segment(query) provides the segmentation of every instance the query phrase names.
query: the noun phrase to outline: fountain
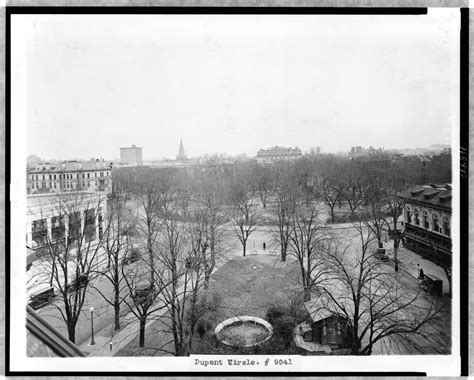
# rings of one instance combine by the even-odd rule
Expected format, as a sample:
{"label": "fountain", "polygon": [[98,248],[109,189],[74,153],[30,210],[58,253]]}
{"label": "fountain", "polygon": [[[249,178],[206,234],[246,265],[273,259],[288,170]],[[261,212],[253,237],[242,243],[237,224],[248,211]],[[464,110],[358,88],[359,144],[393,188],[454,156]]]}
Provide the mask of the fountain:
{"label": "fountain", "polygon": [[237,317],[229,318],[218,325],[215,330],[216,337],[225,345],[233,347],[253,347],[261,344],[269,340],[273,333],[273,328],[268,322],[260,318],[251,316],[239,316]]}

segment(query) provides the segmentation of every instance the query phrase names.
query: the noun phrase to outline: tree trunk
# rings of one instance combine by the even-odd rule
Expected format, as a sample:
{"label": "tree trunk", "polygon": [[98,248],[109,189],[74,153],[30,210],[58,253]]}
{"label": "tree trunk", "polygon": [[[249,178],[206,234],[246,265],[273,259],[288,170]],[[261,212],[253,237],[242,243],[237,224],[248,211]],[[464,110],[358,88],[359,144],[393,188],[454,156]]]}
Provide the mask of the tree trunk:
{"label": "tree trunk", "polygon": [[311,298],[311,289],[310,287],[305,285],[304,288],[304,294],[303,292],[304,298],[304,302],[306,302],[310,300]]}
{"label": "tree trunk", "polygon": [[[399,240],[395,235],[394,242],[394,256],[395,270],[397,273],[399,269],[398,266],[398,252],[399,244]],[[396,231],[395,232],[396,234]]]}
{"label": "tree trunk", "polygon": [[245,258],[246,254],[246,242],[242,244],[243,248],[243,255]]}
{"label": "tree trunk", "polygon": [[117,296],[116,299],[114,306],[115,319],[114,324],[114,330],[116,331],[120,330],[121,326],[120,325],[120,305],[117,301]]}
{"label": "tree trunk", "polygon": [[[351,354],[355,355],[359,355],[359,346],[358,325],[358,317],[354,318],[352,330]],[[355,316],[358,316],[359,309],[358,305],[354,305],[356,306],[354,313]]]}
{"label": "tree trunk", "polygon": [[331,207],[330,205],[331,215],[331,222],[334,222],[334,205],[332,205]]}
{"label": "tree trunk", "polygon": [[283,242],[281,245],[281,261],[284,262],[286,261],[287,252],[287,248]]}
{"label": "tree trunk", "polygon": [[120,300],[119,296],[120,296],[119,280],[118,263],[118,259],[115,264],[114,283],[114,311],[115,315],[114,330],[118,331],[121,327],[120,326]]}
{"label": "tree trunk", "polygon": [[146,320],[146,316],[140,318],[139,337],[139,347],[142,348],[144,347],[145,343],[145,332]]}
{"label": "tree trunk", "polygon": [[209,272],[206,267],[205,273],[204,286],[205,291],[207,291],[209,287],[210,276],[210,272]]}
{"label": "tree trunk", "polygon": [[68,324],[67,328],[68,332],[68,339],[73,343],[75,343],[75,324],[69,323]]}

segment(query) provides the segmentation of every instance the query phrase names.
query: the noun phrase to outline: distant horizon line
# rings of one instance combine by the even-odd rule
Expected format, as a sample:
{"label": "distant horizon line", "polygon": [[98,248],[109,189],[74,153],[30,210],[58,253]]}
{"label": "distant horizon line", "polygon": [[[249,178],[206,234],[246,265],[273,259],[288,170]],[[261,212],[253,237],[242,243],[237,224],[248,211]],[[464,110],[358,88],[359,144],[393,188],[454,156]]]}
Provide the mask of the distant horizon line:
{"label": "distant horizon line", "polygon": [[[409,148],[405,147],[397,148],[374,147],[370,145],[366,147],[361,145],[355,145],[346,150],[328,151],[324,150],[319,146],[311,147],[302,152],[305,154],[310,153],[311,149],[320,148],[322,153],[331,154],[342,154],[347,153],[348,155],[353,147],[361,147],[364,149],[372,148],[376,150],[381,149],[385,151],[403,151],[426,150],[435,147],[446,148],[452,146],[449,144],[436,143],[425,147],[421,147]],[[96,157],[82,158],[78,157],[61,159],[55,158],[51,158],[45,159],[39,156],[35,153],[31,153],[27,157],[35,156],[39,158],[40,162],[55,161],[71,161],[75,160],[84,161],[100,160],[109,161],[120,161],[120,157],[107,158],[101,157]],[[189,159],[194,159],[206,156],[212,157],[215,156],[224,156],[230,158],[241,156],[246,156],[250,158],[256,157],[256,154],[250,155],[245,152],[235,154],[231,154],[223,152],[214,152],[210,153],[205,153],[189,157]],[[177,158],[175,157],[161,156],[163,157],[158,157],[142,159],[142,161],[151,161],[174,160]],[[275,145],[273,147],[277,146],[284,148],[288,148],[287,146]],[[261,149],[270,149],[271,147],[267,148],[258,148]],[[134,146],[137,148],[143,148],[139,146]],[[292,148],[299,148],[298,145]]]}

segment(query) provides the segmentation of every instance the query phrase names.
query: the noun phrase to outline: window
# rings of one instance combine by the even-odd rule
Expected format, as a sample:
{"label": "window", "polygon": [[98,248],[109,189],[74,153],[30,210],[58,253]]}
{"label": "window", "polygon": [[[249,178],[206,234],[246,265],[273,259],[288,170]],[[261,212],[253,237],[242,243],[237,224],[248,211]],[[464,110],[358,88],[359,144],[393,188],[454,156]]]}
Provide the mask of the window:
{"label": "window", "polygon": [[450,223],[449,218],[445,216],[443,219],[444,234],[448,236],[450,236]]}
{"label": "window", "polygon": [[423,214],[423,225],[426,230],[430,229],[429,228],[429,222],[428,213],[426,210]]}
{"label": "window", "polygon": [[406,209],[406,215],[405,222],[407,223],[411,223],[411,216],[410,209],[408,206]]}
{"label": "window", "polygon": [[56,180],[56,175],[54,175],[54,180]]}
{"label": "window", "polygon": [[56,186],[56,182],[54,182],[54,188],[58,187]]}
{"label": "window", "polygon": [[79,178],[79,173],[77,173],[76,176],[76,178]]}
{"label": "window", "polygon": [[53,217],[51,220],[51,224],[52,240],[55,242],[59,241],[63,239],[64,239],[65,233],[65,226],[64,221],[62,217]]}
{"label": "window", "polygon": [[103,209],[99,208],[98,213],[98,221],[99,239],[101,240],[103,236],[102,217],[102,210]]}
{"label": "window", "polygon": [[41,219],[39,220],[33,221],[32,226],[32,239],[36,246],[39,246],[47,244],[47,224],[46,219]]}
{"label": "window", "polygon": [[440,227],[438,222],[438,218],[437,214],[433,214],[432,218],[433,226],[433,231],[438,232],[440,232]]}
{"label": "window", "polygon": [[87,173],[87,178],[90,178],[90,173]]}
{"label": "window", "polygon": [[69,217],[69,241],[74,242],[72,241],[76,241],[79,238],[81,230],[81,217],[80,212],[73,212]]}
{"label": "window", "polygon": [[418,209],[415,209],[414,212],[414,219],[415,225],[420,225],[419,213]]}
{"label": "window", "polygon": [[87,185],[87,187],[90,187],[90,182],[88,180]]}
{"label": "window", "polygon": [[95,209],[85,210],[85,226],[84,230],[85,238],[86,242],[89,242],[95,240]]}
{"label": "window", "polygon": [[42,175],[43,182],[45,179],[45,175]]}
{"label": "window", "polygon": [[50,173],[49,178],[51,181],[52,179],[52,175]]}
{"label": "window", "polygon": [[94,173],[95,177],[96,179],[97,177],[97,172]]}
{"label": "window", "polygon": [[82,173],[82,178],[85,178],[85,173]]}

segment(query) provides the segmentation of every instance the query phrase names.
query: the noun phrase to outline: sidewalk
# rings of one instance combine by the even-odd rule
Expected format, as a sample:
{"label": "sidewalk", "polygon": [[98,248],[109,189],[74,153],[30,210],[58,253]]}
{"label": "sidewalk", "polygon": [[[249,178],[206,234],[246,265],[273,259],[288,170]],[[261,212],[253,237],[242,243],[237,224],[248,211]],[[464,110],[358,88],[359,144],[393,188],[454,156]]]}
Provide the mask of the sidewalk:
{"label": "sidewalk", "polygon": [[[91,346],[90,340],[80,345],[79,347],[86,355],[96,357],[107,357],[114,356],[124,347],[139,334],[139,322],[133,312],[131,312],[121,318],[122,329],[119,331],[113,331],[113,323],[94,333],[95,344]],[[164,308],[150,317],[146,324],[145,331],[152,323],[156,322],[156,318],[166,313],[168,309]],[[155,306],[159,306],[164,303],[160,300]]]}
{"label": "sidewalk", "polygon": [[[94,337],[95,345],[90,345],[90,339],[80,345],[79,348],[87,355],[93,357],[108,357],[115,356],[120,350],[128,345],[139,333],[139,321],[133,313],[132,311],[121,318],[122,329],[118,332],[113,331],[113,324],[109,325],[94,333]],[[163,308],[161,311],[152,314],[146,324],[145,331],[161,316],[162,316],[168,312],[168,308]],[[229,260],[236,256],[242,255],[241,250],[237,250],[228,255],[227,259],[216,263],[213,273],[214,273]],[[165,303],[160,299],[153,307],[161,306]],[[178,289],[178,293],[181,293],[182,289],[182,284]]]}
{"label": "sidewalk", "polygon": [[[417,264],[419,264],[419,268],[422,268],[425,274],[431,274],[443,280],[443,293],[449,293],[449,283],[443,268],[430,261],[423,258],[419,255],[403,247],[399,247],[398,252],[399,269],[403,271],[417,279],[418,279],[418,268]],[[387,250],[387,254],[390,259],[391,265],[393,265],[393,242],[383,244]]]}

